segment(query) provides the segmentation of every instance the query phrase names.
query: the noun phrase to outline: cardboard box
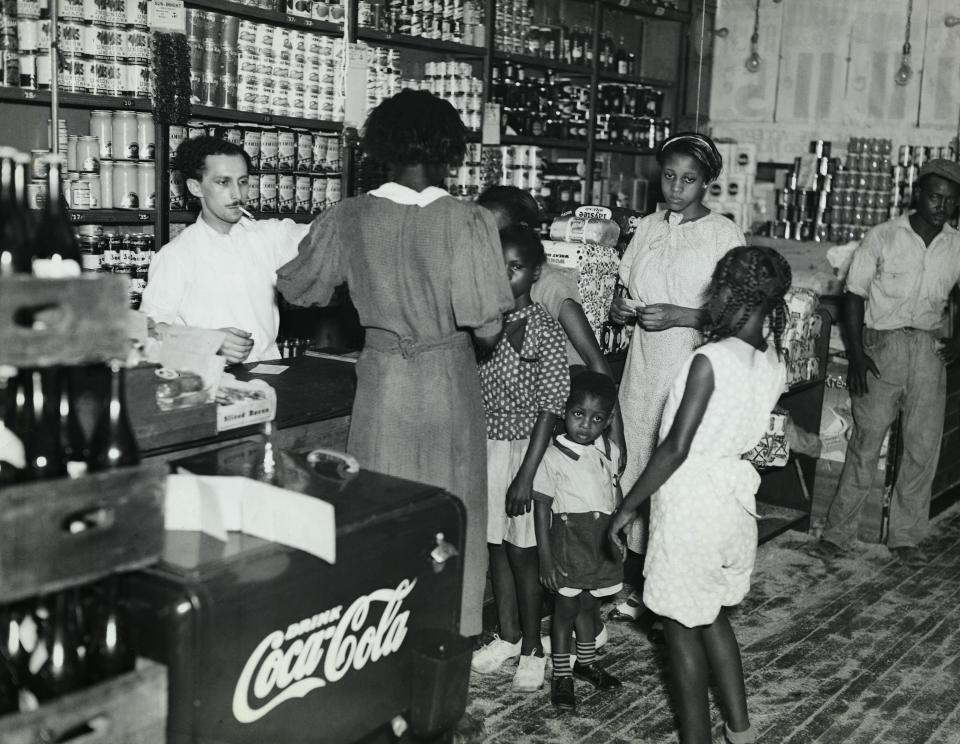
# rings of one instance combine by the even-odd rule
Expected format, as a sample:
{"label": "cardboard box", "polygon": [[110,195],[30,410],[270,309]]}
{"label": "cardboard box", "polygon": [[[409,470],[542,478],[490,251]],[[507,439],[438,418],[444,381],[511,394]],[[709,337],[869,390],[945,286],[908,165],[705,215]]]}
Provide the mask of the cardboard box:
{"label": "cardboard box", "polygon": [[266,422],[273,421],[276,415],[277,401],[275,390],[264,381],[256,379],[248,382],[235,380],[223,381],[217,394],[217,433]]}
{"label": "cardboard box", "polygon": [[738,143],[730,146],[730,154],[729,159],[724,157],[724,162],[728,174],[737,174],[756,175],[757,165],[756,161],[757,153],[756,145],[752,143]]}

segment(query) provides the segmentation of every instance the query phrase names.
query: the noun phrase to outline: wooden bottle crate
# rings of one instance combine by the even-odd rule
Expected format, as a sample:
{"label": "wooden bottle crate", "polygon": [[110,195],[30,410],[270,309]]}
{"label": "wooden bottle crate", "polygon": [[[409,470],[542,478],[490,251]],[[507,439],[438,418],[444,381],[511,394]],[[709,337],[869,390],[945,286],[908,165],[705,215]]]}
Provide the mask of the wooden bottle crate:
{"label": "wooden bottle crate", "polygon": [[[140,568],[155,562],[160,554],[164,535],[164,489],[167,467],[161,462],[88,475],[74,480],[66,478],[39,481],[6,487],[0,490],[0,604],[51,592],[98,579],[113,573]],[[72,533],[70,524],[86,528]]]}
{"label": "wooden bottle crate", "polygon": [[167,671],[165,666],[141,658],[134,671],[47,702],[32,712],[10,714],[0,717],[0,741],[4,744],[51,744],[55,742],[68,742],[72,744],[165,744],[167,713]]}
{"label": "wooden bottle crate", "polygon": [[130,348],[126,317],[129,304],[128,280],[122,276],[98,275],[67,279],[41,279],[30,277],[0,277],[0,363],[17,367],[71,366],[126,358]]}

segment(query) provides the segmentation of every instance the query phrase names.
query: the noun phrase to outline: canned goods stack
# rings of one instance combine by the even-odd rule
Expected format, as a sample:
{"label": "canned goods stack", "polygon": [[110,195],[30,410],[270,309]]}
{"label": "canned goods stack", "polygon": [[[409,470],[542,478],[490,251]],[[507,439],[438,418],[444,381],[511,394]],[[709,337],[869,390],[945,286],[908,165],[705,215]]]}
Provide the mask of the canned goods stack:
{"label": "canned goods stack", "polygon": [[399,52],[395,49],[374,47],[367,50],[367,111],[370,111],[383,101],[399,92],[403,86],[403,82],[400,77],[399,60]]}
{"label": "canned goods stack", "polygon": [[835,242],[846,242],[862,239],[869,228],[883,222],[897,214],[897,203],[899,199],[890,158],[893,147],[892,140],[875,138],[852,138],[848,143],[844,166],[838,169],[834,177],[831,216],[829,227],[829,239]]}
{"label": "canned goods stack", "polygon": [[483,92],[483,80],[473,76],[473,68],[469,62],[426,62],[424,80],[403,80],[401,87],[406,88],[426,90],[441,98],[450,102],[457,110],[467,129],[471,131],[480,131],[482,124]]}
{"label": "canned goods stack", "polygon": [[473,0],[361,0],[358,6],[359,25],[392,33],[408,35],[428,39],[462,43],[479,46],[483,44],[482,26],[480,22],[479,4]]}
{"label": "canned goods stack", "polygon": [[244,4],[264,8],[271,5],[281,7],[275,7],[279,12],[303,18],[310,18],[321,21],[342,24],[345,16],[345,4],[339,0],[247,0]]}
{"label": "canned goods stack", "polygon": [[466,149],[463,164],[452,174],[446,179],[446,186],[451,195],[464,200],[474,200],[487,186],[500,182],[495,179],[488,181],[487,170],[484,166],[484,150],[493,148],[485,148],[478,143],[468,143]]}
{"label": "canned goods stack", "polygon": [[957,139],[955,138],[950,144],[945,146],[903,145],[899,146],[897,163],[893,168],[893,177],[894,185],[897,190],[897,207],[900,213],[910,209],[915,197],[916,185],[920,169],[924,163],[931,159],[942,158],[955,161],[960,159],[960,150],[958,150]]}
{"label": "canned goods stack", "polygon": [[[69,0],[60,4],[58,32],[60,55],[57,73],[60,91],[115,96],[148,97],[150,93],[150,36],[146,16],[146,0]],[[47,91],[51,86],[53,72],[50,57],[50,22],[44,5],[41,13],[40,4],[18,0],[10,5],[16,6],[16,28],[10,29],[6,3],[3,17],[4,31],[0,45],[4,53],[5,84]],[[15,81],[12,71],[15,65],[19,79]]]}
{"label": "canned goods stack", "polygon": [[543,180],[543,168],[540,155],[540,148],[535,146],[516,145],[518,146],[500,146],[501,170],[499,184],[513,186],[536,194],[540,191]]}
{"label": "canned goods stack", "polygon": [[343,90],[337,74],[343,59],[343,41],[318,34],[243,20],[231,15],[187,9],[187,29],[191,55],[191,101],[201,105],[286,116],[335,121],[343,119]]}
{"label": "canned goods stack", "polygon": [[81,253],[82,271],[87,272],[97,272],[125,274],[131,279],[129,291],[131,308],[139,308],[142,293],[146,285],[149,268],[156,251],[155,236],[152,232],[152,228],[142,228],[105,229],[103,225],[89,224],[78,227],[77,234]]}
{"label": "canned goods stack", "polygon": [[[185,138],[207,134],[221,138],[244,148],[251,162],[245,207],[253,212],[314,214],[341,200],[341,161],[339,136],[297,129],[237,124],[209,124],[192,121],[188,127],[170,126],[171,159],[175,156],[175,149]],[[170,171],[170,210],[197,209],[198,205],[188,196],[183,175],[177,171]]]}
{"label": "canned goods stack", "polygon": [[19,87],[20,83],[19,60],[19,49],[16,4],[15,0],[1,0],[0,5],[0,85]]}
{"label": "canned goods stack", "polygon": [[497,0],[496,9],[495,48],[504,52],[522,54],[526,52],[528,45],[527,37],[534,24],[534,11],[533,4],[523,0]]}

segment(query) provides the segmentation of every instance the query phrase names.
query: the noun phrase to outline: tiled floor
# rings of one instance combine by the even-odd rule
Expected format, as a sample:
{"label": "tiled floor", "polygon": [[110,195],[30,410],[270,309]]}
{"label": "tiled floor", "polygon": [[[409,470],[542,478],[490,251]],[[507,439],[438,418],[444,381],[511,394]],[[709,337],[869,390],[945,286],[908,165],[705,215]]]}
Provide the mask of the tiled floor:
{"label": "tiled floor", "polygon": [[[752,592],[732,618],[743,648],[751,715],[763,741],[772,744],[960,744],[960,506],[955,506],[936,519],[928,547],[933,562],[923,569],[912,569],[892,560],[884,547],[865,545],[852,557],[827,562],[811,551],[812,537],[795,532],[787,532],[760,547]],[[510,671],[472,680],[470,714],[484,721],[486,741],[523,744],[676,742],[677,737],[665,681],[662,648],[635,625],[609,624],[611,640],[601,659],[608,668],[624,680],[624,689],[611,693],[594,692],[578,682],[579,707],[574,715],[557,712],[551,707],[547,691],[525,696],[510,691]],[[717,742],[721,741],[719,712],[715,714]]]}

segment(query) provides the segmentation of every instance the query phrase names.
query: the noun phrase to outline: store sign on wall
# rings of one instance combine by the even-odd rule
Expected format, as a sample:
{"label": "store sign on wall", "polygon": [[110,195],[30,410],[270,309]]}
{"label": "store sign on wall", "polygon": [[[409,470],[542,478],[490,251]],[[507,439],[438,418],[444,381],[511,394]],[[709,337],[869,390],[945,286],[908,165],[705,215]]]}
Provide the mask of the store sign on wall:
{"label": "store sign on wall", "polygon": [[[337,682],[347,675],[398,651],[406,638],[410,610],[400,611],[404,600],[414,589],[416,580],[404,579],[394,588],[382,588],[356,598],[348,608],[336,606],[269,633],[250,655],[236,683],[232,704],[233,716],[241,723],[254,723],[286,701],[303,697],[315,690]],[[379,608],[381,612],[378,621],[370,618]]]}
{"label": "store sign on wall", "polygon": [[184,3],[180,0],[148,0],[148,24],[151,30],[161,32],[186,34],[186,29]]}

